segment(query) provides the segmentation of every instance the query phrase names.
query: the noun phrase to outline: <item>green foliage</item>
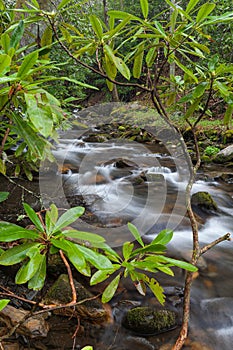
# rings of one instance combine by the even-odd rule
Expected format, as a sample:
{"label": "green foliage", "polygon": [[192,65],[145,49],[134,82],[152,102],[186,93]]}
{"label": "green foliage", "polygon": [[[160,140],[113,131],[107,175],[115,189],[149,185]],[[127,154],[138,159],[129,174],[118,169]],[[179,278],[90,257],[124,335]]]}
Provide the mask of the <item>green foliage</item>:
{"label": "green foliage", "polygon": [[0,203],[4,201],[8,198],[9,194],[9,192],[0,192]]}
{"label": "green foliage", "polygon": [[[59,217],[57,208],[53,203],[46,212],[44,221],[28,204],[24,203],[24,208],[27,215],[30,219],[35,227],[34,229],[25,229],[17,225],[2,221],[0,221],[0,242],[18,242],[13,247],[1,252],[0,259],[0,265],[8,266],[20,263],[20,267],[15,277],[15,282],[18,284],[28,283],[28,287],[35,290],[41,289],[44,285],[46,277],[46,267],[48,254],[53,254],[58,253],[60,249],[72,264],[81,274],[91,277],[90,283],[94,285],[103,281],[112,275],[116,275],[103,292],[102,299],[104,303],[109,301],[114,295],[117,289],[122,276],[126,277],[130,276],[137,290],[144,296],[146,292],[146,286],[148,286],[156,296],[160,303],[164,303],[163,289],[155,279],[146,275],[149,272],[155,273],[159,271],[169,275],[173,276],[172,266],[176,266],[191,271],[196,271],[196,267],[188,263],[174,259],[165,256],[166,245],[172,238],[172,232],[167,230],[162,231],[150,244],[145,245],[142,240],[140,234],[135,226],[129,223],[128,227],[134,237],[141,247],[135,249],[134,243],[129,242],[125,242],[122,249],[122,257],[106,244],[104,238],[94,233],[80,231],[69,228],[69,225],[76,221],[84,212],[84,207],[75,207],[68,210]],[[95,267],[95,273],[91,276],[91,267]]]}
{"label": "green foliage", "polygon": [[104,271],[98,271],[93,274],[90,282],[92,286],[107,279],[110,275],[118,273],[105,289],[102,296],[102,301],[107,302],[114,296],[120,281],[121,277],[130,277],[139,293],[145,296],[146,292],[146,288],[149,287],[160,303],[163,304],[165,300],[163,289],[154,277],[149,277],[147,273],[153,273],[162,272],[171,276],[175,276],[171,268],[175,266],[194,272],[198,268],[188,263],[167,257],[164,254],[167,245],[172,238],[173,234],[171,230],[162,230],[150,244],[145,245],[138,230],[133,224],[129,223],[128,227],[140,247],[135,249],[134,243],[130,242],[124,242],[122,249],[122,257],[115,252],[109,251],[105,251],[109,259],[113,261],[113,267]]}
{"label": "green foliage", "polygon": [[9,299],[1,299],[0,302],[0,311],[5,308],[10,301]]}
{"label": "green foliage", "polygon": [[218,147],[211,146],[207,146],[204,151],[204,155],[206,155],[210,157],[211,157],[217,154],[220,150]]}

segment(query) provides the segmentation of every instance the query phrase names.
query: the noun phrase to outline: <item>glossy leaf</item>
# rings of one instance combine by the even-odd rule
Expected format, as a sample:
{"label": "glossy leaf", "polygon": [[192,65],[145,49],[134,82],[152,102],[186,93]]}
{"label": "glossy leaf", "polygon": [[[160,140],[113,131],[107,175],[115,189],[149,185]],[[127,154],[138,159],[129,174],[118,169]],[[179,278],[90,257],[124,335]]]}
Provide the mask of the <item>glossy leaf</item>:
{"label": "glossy leaf", "polygon": [[26,203],[23,203],[23,206],[25,211],[27,215],[34,224],[39,231],[44,232],[44,228],[38,216],[31,206]]}
{"label": "glossy leaf", "polygon": [[10,301],[10,299],[1,299],[0,302],[0,311],[4,309],[8,304]]}
{"label": "glossy leaf", "polygon": [[113,266],[111,262],[108,258],[101,254],[96,252],[95,251],[83,246],[79,246],[78,248],[83,255],[85,259],[98,269],[101,270],[108,269],[106,270],[112,269]]}
{"label": "glossy leaf", "polygon": [[230,92],[230,90],[227,85],[217,80],[216,80],[214,85],[216,86],[222,96],[222,97],[226,97],[229,96]]}
{"label": "glossy leaf", "polygon": [[51,242],[55,247],[60,249],[64,251],[68,257],[69,259],[78,271],[79,271],[86,267],[85,257],[84,256],[80,250],[78,245],[75,244],[64,239],[56,239],[52,238],[51,241]]}
{"label": "glossy leaf", "polygon": [[143,64],[144,50],[144,45],[139,45],[135,55],[133,67],[133,74],[134,78],[139,78],[141,75],[142,68]]}
{"label": "glossy leaf", "polygon": [[2,34],[1,35],[1,45],[5,53],[8,54],[8,51],[10,47],[10,37],[8,33],[4,33]]}
{"label": "glossy leaf", "polygon": [[[92,276],[90,280],[90,285],[95,285],[102,282],[108,278],[114,271],[115,273],[115,269],[111,269],[107,270],[99,270],[95,272]],[[119,266],[120,268],[120,265]]]}
{"label": "glossy leaf", "polygon": [[15,277],[15,283],[18,284],[22,284],[28,282],[36,273],[43,259],[43,255],[40,252],[39,248],[35,247],[32,247],[32,248],[28,250],[27,254],[30,258],[28,262],[22,265],[18,271]]}
{"label": "glossy leaf", "polygon": [[33,51],[25,57],[18,71],[17,76],[17,77],[22,78],[22,76],[25,80],[27,74],[32,67],[34,66],[37,61],[38,57],[38,51]]}
{"label": "glossy leaf", "polygon": [[122,59],[114,55],[113,51],[112,50],[109,45],[105,44],[104,47],[105,53],[114,64],[120,73],[128,80],[130,79],[130,71],[126,64],[125,63]]}
{"label": "glossy leaf", "polygon": [[149,287],[153,293],[160,303],[161,304],[163,305],[165,301],[165,297],[163,288],[160,285],[154,278],[151,278],[151,279],[148,284],[149,286]]}
{"label": "glossy leaf", "polygon": [[[1,202],[5,201],[8,197],[9,196],[9,192],[0,192],[0,202]],[[0,223],[0,233],[1,231],[1,221]],[[1,232],[0,234],[1,236]]]}
{"label": "glossy leaf", "polygon": [[156,45],[155,47],[153,47],[149,49],[147,54],[146,57],[146,63],[149,68],[154,64],[158,51],[158,49]]}
{"label": "glossy leaf", "polygon": [[153,253],[161,253],[166,250],[166,246],[162,244],[152,244],[152,243],[148,245],[143,247],[144,248],[139,248],[135,250],[134,251],[131,255],[132,256],[134,256],[138,254]]}
{"label": "glossy leaf", "polygon": [[166,230],[162,230],[151,243],[152,245],[155,244],[160,244],[164,245],[168,244],[171,240],[173,236],[173,231],[168,229],[164,229]]}
{"label": "glossy leaf", "polygon": [[233,112],[233,105],[229,104],[227,107],[226,111],[224,115],[224,121],[223,119],[224,125],[228,126],[232,118]]}
{"label": "glossy leaf", "polygon": [[85,209],[82,207],[78,207],[80,206],[71,208],[68,210],[59,218],[54,227],[52,233],[54,233],[69,225],[74,222],[84,213]]}
{"label": "glossy leaf", "polygon": [[198,79],[197,78],[192,71],[185,66],[178,60],[176,59],[175,61],[178,67],[183,71],[196,83],[198,83]]}
{"label": "glossy leaf", "polygon": [[179,260],[171,258],[164,256],[159,256],[160,261],[165,262],[166,262],[173,265],[192,272],[196,272],[198,270],[197,267],[189,263]]}
{"label": "glossy leaf", "polygon": [[190,0],[186,8],[186,12],[187,14],[191,12],[196,5],[200,0]]}
{"label": "glossy leaf", "polygon": [[37,246],[39,246],[39,243],[35,244],[36,243],[25,243],[20,245],[19,245],[9,249],[2,254],[0,256],[0,265],[8,266],[16,264],[22,261],[26,258],[28,250],[32,247]]}
{"label": "glossy leaf", "polygon": [[105,242],[105,239],[101,236],[100,235],[88,232],[81,231],[75,230],[66,230],[62,232],[64,235],[70,238],[78,239],[79,240],[86,241],[90,242],[94,244],[96,243]]}
{"label": "glossy leaf", "polygon": [[192,96],[194,99],[199,98],[203,95],[208,87],[209,83],[207,82],[203,82],[199,84],[194,90],[192,94]]}
{"label": "glossy leaf", "polygon": [[199,10],[196,17],[196,22],[198,23],[204,20],[214,9],[216,5],[212,3],[206,3],[202,5]]}
{"label": "glossy leaf", "polygon": [[125,242],[123,245],[122,252],[123,252],[123,256],[125,260],[128,260],[133,250],[134,246],[134,244],[129,242]]}
{"label": "glossy leaf", "polygon": [[9,242],[18,240],[23,238],[28,239],[32,239],[34,240],[38,238],[39,236],[40,235],[36,232],[32,230],[29,230],[15,224],[10,223],[8,222],[0,221],[0,242]]}
{"label": "glossy leaf", "polygon": [[140,0],[140,4],[142,12],[143,15],[146,20],[148,16],[149,7],[148,0]]}
{"label": "glossy leaf", "polygon": [[46,211],[45,219],[46,229],[47,234],[50,235],[51,231],[52,232],[55,225],[57,221],[58,217],[58,210],[55,204],[51,204],[50,209]]}
{"label": "glossy leaf", "polygon": [[131,224],[133,223],[128,223],[128,228],[134,237],[141,246],[144,247],[144,243],[143,242],[140,234],[138,230],[135,225]]}
{"label": "glossy leaf", "polygon": [[99,39],[101,40],[103,36],[103,30],[101,22],[97,16],[93,15],[91,15],[90,18],[90,22],[95,33],[98,38]]}
{"label": "glossy leaf", "polygon": [[19,43],[22,38],[24,31],[24,21],[22,20],[20,20],[18,24],[13,31],[11,36],[10,43],[10,47],[17,48],[17,47]]}
{"label": "glossy leaf", "polygon": [[173,276],[174,276],[174,274],[172,270],[167,266],[157,266],[157,269],[162,272],[168,275]]}
{"label": "glossy leaf", "polygon": [[40,290],[43,288],[46,277],[46,255],[42,255],[42,257],[38,267],[37,271],[31,279],[29,280],[28,284],[28,288],[31,289],[36,290]]}
{"label": "glossy leaf", "polygon": [[4,73],[5,72],[7,67],[10,65],[11,61],[11,57],[6,54],[1,54],[0,57],[0,74]]}
{"label": "glossy leaf", "polygon": [[105,289],[102,295],[102,299],[101,299],[103,303],[106,303],[110,301],[114,295],[118,287],[120,280],[121,276],[119,273],[110,283]]}

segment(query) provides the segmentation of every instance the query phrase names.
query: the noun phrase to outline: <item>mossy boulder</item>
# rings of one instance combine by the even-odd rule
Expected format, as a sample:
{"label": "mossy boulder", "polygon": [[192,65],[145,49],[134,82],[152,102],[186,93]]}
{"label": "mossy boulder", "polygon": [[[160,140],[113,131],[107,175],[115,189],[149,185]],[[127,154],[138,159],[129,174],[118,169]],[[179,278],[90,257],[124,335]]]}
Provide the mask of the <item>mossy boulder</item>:
{"label": "mossy boulder", "polygon": [[217,211],[218,209],[218,207],[216,203],[213,199],[211,195],[207,192],[203,191],[201,191],[192,195],[191,202],[191,204],[194,209],[197,208],[208,212],[211,211]]}
{"label": "mossy boulder", "polygon": [[[80,302],[85,299],[90,299],[74,306],[61,308],[53,312],[63,316],[74,317],[80,316],[79,317],[93,323],[101,323],[109,318],[109,316],[106,310],[103,305],[98,299],[94,298],[94,295],[89,291],[80,283],[75,280],[74,279],[74,283],[76,290],[78,302]],[[43,301],[45,304],[66,305],[72,301],[72,292],[71,287],[69,281],[68,275],[62,273],[55,282],[50,288],[46,294]]]}
{"label": "mossy boulder", "polygon": [[214,162],[218,163],[222,163],[233,162],[233,144],[225,148],[218,153],[217,154],[214,159]]}
{"label": "mossy boulder", "polygon": [[137,307],[129,310],[123,319],[122,323],[124,327],[138,334],[145,335],[153,335],[168,331],[177,327],[177,317],[176,313],[170,310],[164,309],[155,309],[151,307]]}

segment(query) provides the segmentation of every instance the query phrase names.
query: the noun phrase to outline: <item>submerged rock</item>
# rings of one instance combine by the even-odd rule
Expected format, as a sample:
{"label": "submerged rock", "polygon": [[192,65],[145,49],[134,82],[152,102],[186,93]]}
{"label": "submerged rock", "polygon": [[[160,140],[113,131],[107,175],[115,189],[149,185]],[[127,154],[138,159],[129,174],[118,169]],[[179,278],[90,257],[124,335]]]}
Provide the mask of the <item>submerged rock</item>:
{"label": "submerged rock", "polygon": [[164,309],[156,309],[149,307],[137,307],[129,310],[124,317],[122,322],[123,326],[139,334],[144,335],[151,335],[157,334],[168,331],[177,327],[177,317],[176,313],[170,310]]}
{"label": "submerged rock", "polygon": [[[54,311],[54,313],[65,316],[74,317],[80,316],[81,318],[85,319],[90,322],[96,323],[100,323],[108,321],[110,317],[109,313],[107,310],[99,300],[94,298],[94,295],[90,292],[80,283],[74,280],[74,284],[76,289],[77,297],[77,302],[81,301],[85,299],[89,299],[93,298],[92,300],[89,300],[77,305],[69,307],[65,307]],[[69,281],[68,275],[62,273],[48,291],[44,299],[44,303],[47,304],[63,305],[67,304],[72,301],[72,294],[71,287]]]}

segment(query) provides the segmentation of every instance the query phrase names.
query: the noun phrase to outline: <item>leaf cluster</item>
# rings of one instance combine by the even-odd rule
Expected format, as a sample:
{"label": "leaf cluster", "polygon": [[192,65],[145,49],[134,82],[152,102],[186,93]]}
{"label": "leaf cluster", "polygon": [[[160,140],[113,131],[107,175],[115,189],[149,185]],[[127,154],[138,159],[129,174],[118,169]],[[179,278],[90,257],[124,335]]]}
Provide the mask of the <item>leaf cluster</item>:
{"label": "leaf cluster", "polygon": [[[172,266],[176,266],[191,271],[196,271],[196,267],[188,263],[166,257],[164,253],[167,243],[172,239],[172,232],[167,230],[163,231],[148,245],[144,244],[137,229],[133,224],[129,223],[128,227],[134,237],[141,247],[134,249],[134,243],[129,242],[125,242],[122,248],[122,257],[110,247],[106,243],[104,238],[94,233],[80,231],[70,228],[69,225],[75,221],[84,213],[84,207],[75,207],[68,210],[58,218],[58,208],[53,203],[46,212],[44,222],[28,204],[24,203],[24,208],[27,215],[34,225],[35,229],[26,229],[14,224],[2,221],[0,223],[0,242],[17,242],[12,248],[5,250],[1,250],[0,261],[0,265],[7,266],[20,264],[20,267],[15,277],[15,282],[18,284],[28,283],[28,287],[35,290],[41,289],[44,285],[46,277],[47,262],[48,254],[57,254],[61,250],[77,271],[86,276],[91,277],[90,284],[94,285],[107,279],[112,275],[114,277],[105,289],[102,296],[102,302],[107,302],[113,297],[118,287],[121,277],[125,277],[130,276],[137,290],[144,296],[146,292],[146,285],[150,288],[158,299],[160,303],[164,302],[163,290],[156,279],[146,274],[160,272],[173,276]],[[94,274],[92,274],[92,268],[96,268]]]}

